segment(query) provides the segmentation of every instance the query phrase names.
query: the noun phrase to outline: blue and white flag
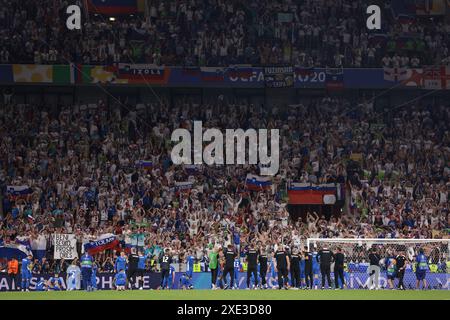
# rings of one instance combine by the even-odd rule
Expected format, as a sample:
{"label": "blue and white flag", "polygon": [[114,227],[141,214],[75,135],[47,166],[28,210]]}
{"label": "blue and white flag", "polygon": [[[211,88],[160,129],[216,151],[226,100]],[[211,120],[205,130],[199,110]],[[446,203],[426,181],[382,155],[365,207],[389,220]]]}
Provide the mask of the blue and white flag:
{"label": "blue and white flag", "polygon": [[247,174],[246,180],[245,183],[247,189],[257,191],[270,189],[272,185],[272,182],[271,177],[261,176],[251,174]]}
{"label": "blue and white flag", "polygon": [[179,192],[180,191],[189,191],[191,190],[193,186],[193,182],[189,181],[186,181],[182,182],[175,182],[175,191]]}
{"label": "blue and white flag", "polygon": [[31,250],[30,250],[25,246],[21,244],[8,244],[4,245],[0,245],[0,258],[5,258],[9,259],[14,258],[20,260],[24,258],[29,254],[33,255],[32,254]]}
{"label": "blue and white flag", "polygon": [[136,167],[140,168],[149,169],[153,167],[153,165],[152,161],[148,160],[139,160],[135,162]]}
{"label": "blue and white flag", "polygon": [[22,239],[16,238],[15,243],[15,244],[22,245],[29,251],[31,251],[32,250],[31,243],[29,239]]}
{"label": "blue and white flag", "polygon": [[9,185],[11,186],[7,186],[7,193],[13,196],[25,196],[33,193],[32,189],[28,186],[27,185],[15,186]]}

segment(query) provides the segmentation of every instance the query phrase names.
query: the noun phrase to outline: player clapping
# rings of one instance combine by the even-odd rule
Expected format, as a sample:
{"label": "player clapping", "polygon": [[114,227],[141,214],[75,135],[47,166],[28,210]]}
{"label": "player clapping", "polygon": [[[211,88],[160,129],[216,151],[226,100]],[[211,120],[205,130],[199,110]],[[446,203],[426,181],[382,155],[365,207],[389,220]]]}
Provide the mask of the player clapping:
{"label": "player clapping", "polygon": [[161,281],[159,289],[163,289],[167,287],[168,287],[169,283],[170,269],[172,261],[172,258],[170,253],[170,249],[165,249],[165,253],[161,256],[159,260],[161,272]]}

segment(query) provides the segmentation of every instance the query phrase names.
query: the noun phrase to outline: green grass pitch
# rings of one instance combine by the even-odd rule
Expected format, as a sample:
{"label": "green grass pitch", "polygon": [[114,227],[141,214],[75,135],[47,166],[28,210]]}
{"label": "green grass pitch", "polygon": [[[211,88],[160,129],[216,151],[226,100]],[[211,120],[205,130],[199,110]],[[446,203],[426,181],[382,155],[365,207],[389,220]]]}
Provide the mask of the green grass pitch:
{"label": "green grass pitch", "polygon": [[444,290],[420,291],[410,290],[405,291],[387,290],[374,291],[360,290],[324,290],[300,291],[290,290],[230,290],[226,291],[220,290],[188,290],[184,291],[180,290],[165,291],[149,290],[143,291],[99,291],[93,292],[73,291],[69,292],[65,291],[61,292],[0,292],[0,300],[182,300],[289,300],[450,300],[450,290]]}

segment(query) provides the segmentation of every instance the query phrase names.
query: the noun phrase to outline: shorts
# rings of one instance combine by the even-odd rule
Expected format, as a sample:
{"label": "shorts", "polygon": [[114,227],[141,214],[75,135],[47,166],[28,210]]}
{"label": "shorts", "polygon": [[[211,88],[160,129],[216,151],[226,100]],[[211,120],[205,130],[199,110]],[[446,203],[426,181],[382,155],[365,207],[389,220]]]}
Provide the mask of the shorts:
{"label": "shorts", "polygon": [[320,268],[316,267],[314,268],[313,269],[313,275],[317,275],[317,277],[320,273]]}
{"label": "shorts", "polygon": [[426,271],[416,271],[416,277],[418,281],[420,281],[424,280],[426,275]]}
{"label": "shorts", "polygon": [[387,275],[387,279],[390,280],[395,280],[396,276],[394,275]]}

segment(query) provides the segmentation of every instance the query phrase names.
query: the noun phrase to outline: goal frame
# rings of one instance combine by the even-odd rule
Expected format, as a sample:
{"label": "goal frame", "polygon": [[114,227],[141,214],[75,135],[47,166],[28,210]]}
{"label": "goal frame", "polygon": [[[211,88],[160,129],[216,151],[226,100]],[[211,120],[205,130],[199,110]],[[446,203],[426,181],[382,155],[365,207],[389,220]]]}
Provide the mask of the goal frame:
{"label": "goal frame", "polygon": [[375,244],[392,243],[445,243],[446,241],[450,253],[450,239],[413,239],[407,238],[409,239],[393,238],[358,238],[307,238],[307,247],[310,252],[310,248],[311,242],[316,242],[339,243],[352,243],[367,242],[371,242]]}

